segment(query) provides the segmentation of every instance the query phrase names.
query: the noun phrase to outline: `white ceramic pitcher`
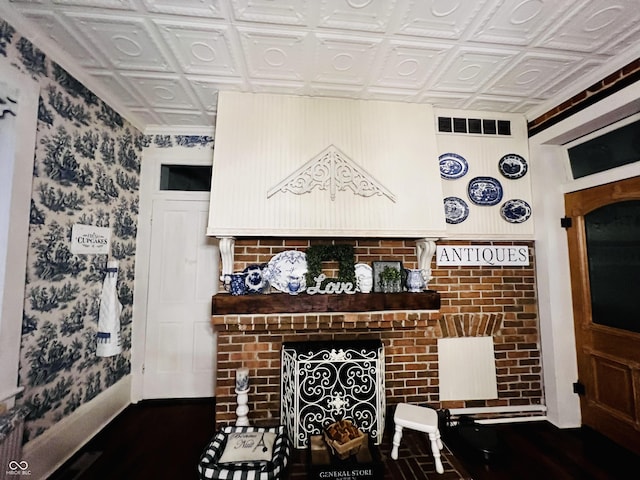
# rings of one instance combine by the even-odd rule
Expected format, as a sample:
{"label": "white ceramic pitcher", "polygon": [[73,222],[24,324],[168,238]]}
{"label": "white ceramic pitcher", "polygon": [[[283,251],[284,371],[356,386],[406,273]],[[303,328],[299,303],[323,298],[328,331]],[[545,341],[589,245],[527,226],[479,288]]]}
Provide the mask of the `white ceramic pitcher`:
{"label": "white ceramic pitcher", "polygon": [[422,269],[404,269],[407,274],[406,282],[407,290],[414,293],[423,291],[426,286],[424,275]]}

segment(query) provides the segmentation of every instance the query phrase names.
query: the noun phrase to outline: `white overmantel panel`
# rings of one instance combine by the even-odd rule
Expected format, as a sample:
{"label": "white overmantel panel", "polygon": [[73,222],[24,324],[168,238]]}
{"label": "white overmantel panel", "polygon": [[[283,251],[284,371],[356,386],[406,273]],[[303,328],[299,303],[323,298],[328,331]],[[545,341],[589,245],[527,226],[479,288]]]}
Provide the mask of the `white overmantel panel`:
{"label": "white overmantel panel", "polygon": [[[431,105],[390,102],[231,92],[221,92],[219,96],[213,166],[211,204],[207,234],[213,236],[399,237],[405,238],[442,237],[446,230],[443,208],[433,111]],[[311,178],[329,178],[323,190],[320,185],[306,182]],[[369,190],[378,193],[368,197]]]}
{"label": "white overmantel panel", "polygon": [[[510,199],[521,199],[533,207],[531,180],[531,170],[535,168],[535,159],[530,159],[526,119],[520,114],[495,113],[464,110],[435,109],[435,117],[443,116],[453,118],[507,120],[511,122],[511,136],[504,135],[437,133],[438,156],[447,153],[455,153],[465,158],[468,163],[468,172],[463,177],[456,179],[442,179],[443,198],[452,196],[463,199],[469,207],[469,214],[466,220],[456,224],[447,224],[447,238],[452,239],[487,239],[532,240],[534,233],[534,209],[530,218],[522,223],[509,223],[501,216],[501,206]],[[470,199],[468,193],[469,181],[476,177],[493,177],[499,181],[503,189],[503,198],[496,206],[476,206]],[[505,154],[518,154],[526,160],[528,171],[522,178],[509,179],[501,174],[498,165],[500,160]]]}

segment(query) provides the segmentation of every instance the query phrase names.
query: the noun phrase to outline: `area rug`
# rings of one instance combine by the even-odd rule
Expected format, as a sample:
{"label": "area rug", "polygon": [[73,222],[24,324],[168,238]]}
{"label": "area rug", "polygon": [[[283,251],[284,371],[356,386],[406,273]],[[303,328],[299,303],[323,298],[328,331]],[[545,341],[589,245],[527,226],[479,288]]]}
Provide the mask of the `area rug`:
{"label": "area rug", "polygon": [[[390,458],[392,432],[385,432],[382,444],[378,447],[384,467],[384,480],[471,480],[471,477],[445,444],[441,454],[441,458],[445,473],[439,475],[436,471],[427,434],[405,429],[399,451],[398,460],[394,460]],[[285,477],[286,480],[307,480],[307,450],[294,450],[290,459],[291,460],[288,472]]]}

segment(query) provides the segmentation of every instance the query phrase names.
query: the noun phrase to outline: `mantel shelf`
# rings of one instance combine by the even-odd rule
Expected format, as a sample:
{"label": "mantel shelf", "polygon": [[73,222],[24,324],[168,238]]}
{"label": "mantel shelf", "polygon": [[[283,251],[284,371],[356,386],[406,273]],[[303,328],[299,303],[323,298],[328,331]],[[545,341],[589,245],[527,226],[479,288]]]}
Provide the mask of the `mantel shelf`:
{"label": "mantel shelf", "polygon": [[243,315],[289,313],[338,312],[358,312],[400,310],[440,310],[440,294],[432,289],[417,293],[403,292],[399,293],[337,294],[312,295],[304,294],[297,295],[279,294],[234,296],[226,293],[212,296],[212,315]]}

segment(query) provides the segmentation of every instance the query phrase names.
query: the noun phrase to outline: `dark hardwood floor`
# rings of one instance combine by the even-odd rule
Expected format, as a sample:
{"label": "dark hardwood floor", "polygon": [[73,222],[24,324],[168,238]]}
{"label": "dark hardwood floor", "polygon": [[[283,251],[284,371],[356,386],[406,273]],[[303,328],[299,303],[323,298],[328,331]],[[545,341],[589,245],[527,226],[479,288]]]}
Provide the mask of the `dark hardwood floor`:
{"label": "dark hardwood floor", "polygon": [[[194,480],[198,478],[196,467],[200,455],[215,432],[214,421],[214,406],[212,400],[182,400],[178,401],[149,401],[130,406],[89,442],[71,459],[52,476],[50,480],[100,480],[105,479],[160,480]],[[640,457],[618,446],[590,429],[558,429],[546,421],[493,425],[502,445],[501,454],[486,463],[482,455],[470,450],[451,429],[443,428],[442,432],[446,443],[458,461],[474,480],[607,480],[640,478]],[[396,478],[404,480],[417,477],[402,473]],[[428,479],[438,479],[438,474],[429,472]],[[385,458],[390,452],[382,452]]]}

